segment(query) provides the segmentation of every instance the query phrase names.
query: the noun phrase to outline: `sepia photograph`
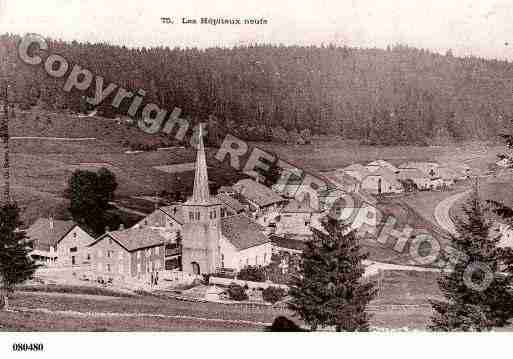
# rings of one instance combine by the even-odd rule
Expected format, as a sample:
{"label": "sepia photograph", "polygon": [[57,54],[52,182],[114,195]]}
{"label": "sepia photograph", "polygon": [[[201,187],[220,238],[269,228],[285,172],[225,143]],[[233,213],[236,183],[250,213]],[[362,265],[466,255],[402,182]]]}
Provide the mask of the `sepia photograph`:
{"label": "sepia photograph", "polygon": [[[194,357],[229,355],[212,349],[233,346],[228,352],[259,357],[268,351],[295,347],[300,353],[282,352],[279,356],[347,355],[376,356],[403,345],[385,339],[397,337],[435,348],[464,332],[476,332],[457,346],[477,345],[484,335],[502,338],[513,326],[513,1],[419,0],[268,1],[249,3],[231,0],[195,1],[0,0],[0,348],[13,358],[23,352],[51,353],[60,341],[59,359],[76,347],[117,355],[163,355],[187,341],[187,348],[174,354]],[[340,352],[352,342],[358,349]],[[190,353],[191,345],[206,353]]]}

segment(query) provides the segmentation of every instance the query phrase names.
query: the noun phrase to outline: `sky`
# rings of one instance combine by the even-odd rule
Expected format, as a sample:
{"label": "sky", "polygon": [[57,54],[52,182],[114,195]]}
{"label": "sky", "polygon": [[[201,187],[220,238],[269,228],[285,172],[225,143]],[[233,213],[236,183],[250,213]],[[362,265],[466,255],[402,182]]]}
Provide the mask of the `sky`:
{"label": "sky", "polygon": [[[194,47],[229,46],[254,43],[267,43],[291,45],[315,45],[332,43],[354,47],[381,47],[400,43],[443,53],[450,48],[456,56],[476,55],[481,57],[513,60],[513,0],[488,1],[484,0],[300,0],[291,1],[273,0],[244,1],[238,0],[164,0],[160,1],[114,0],[103,1],[95,0],[0,0],[0,33],[8,32],[21,34],[33,32],[46,36],[68,40],[103,42],[129,46],[147,46]],[[182,16],[190,19],[226,17],[266,19],[268,23],[264,25],[219,25],[181,24]],[[169,17],[175,24],[163,24],[160,17]]]}

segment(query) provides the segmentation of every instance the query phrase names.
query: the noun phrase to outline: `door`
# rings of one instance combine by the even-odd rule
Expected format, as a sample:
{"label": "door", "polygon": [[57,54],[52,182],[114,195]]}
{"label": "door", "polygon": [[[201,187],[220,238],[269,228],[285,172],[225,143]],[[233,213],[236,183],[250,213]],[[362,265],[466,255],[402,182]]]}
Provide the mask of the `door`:
{"label": "door", "polygon": [[193,273],[197,275],[201,274],[200,273],[200,267],[198,263],[196,262],[192,262],[191,265],[192,265]]}

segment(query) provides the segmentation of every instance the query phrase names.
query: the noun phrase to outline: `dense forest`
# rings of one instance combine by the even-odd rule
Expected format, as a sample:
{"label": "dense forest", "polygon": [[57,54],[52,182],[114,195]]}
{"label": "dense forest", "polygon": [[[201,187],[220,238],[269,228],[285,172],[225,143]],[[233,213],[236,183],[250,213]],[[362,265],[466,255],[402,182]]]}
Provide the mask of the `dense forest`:
{"label": "dense forest", "polygon": [[[363,49],[335,46],[308,47],[267,45],[242,46],[231,48],[130,48],[103,43],[66,42],[48,39],[49,51],[63,55],[69,62],[90,69],[93,73],[134,92],[140,89],[146,90],[145,103],[153,102],[170,111],[176,106],[195,123],[213,115],[220,126],[243,138],[253,140],[284,140],[304,133],[337,135],[350,139],[357,139],[370,144],[430,144],[456,140],[489,139],[508,131],[513,114],[513,63],[474,57],[457,58],[449,51],[444,55],[401,45],[380,49]],[[21,64],[16,49],[20,36],[7,34],[0,37],[0,57],[4,59],[2,71],[12,83],[11,96],[21,107],[40,103],[51,109],[67,108],[73,111],[84,111],[84,92],[76,91],[69,93],[62,90],[65,77],[58,79],[48,76],[42,67]],[[126,113],[128,105],[117,110],[108,106],[112,101],[112,95],[99,108],[107,117]],[[85,95],[93,95],[94,83]]]}

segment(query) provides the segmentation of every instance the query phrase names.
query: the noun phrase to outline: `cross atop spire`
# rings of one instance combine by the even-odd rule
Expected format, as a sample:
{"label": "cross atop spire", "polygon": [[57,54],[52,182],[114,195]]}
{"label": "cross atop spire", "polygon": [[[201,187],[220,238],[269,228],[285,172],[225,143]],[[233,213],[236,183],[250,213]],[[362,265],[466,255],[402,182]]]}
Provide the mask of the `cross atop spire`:
{"label": "cross atop spire", "polygon": [[193,194],[190,202],[196,204],[205,204],[210,202],[211,200],[209,188],[206,159],[205,151],[203,141],[203,136],[202,132],[203,124],[200,122],[199,127],[197,154],[195,168],[195,173]]}

